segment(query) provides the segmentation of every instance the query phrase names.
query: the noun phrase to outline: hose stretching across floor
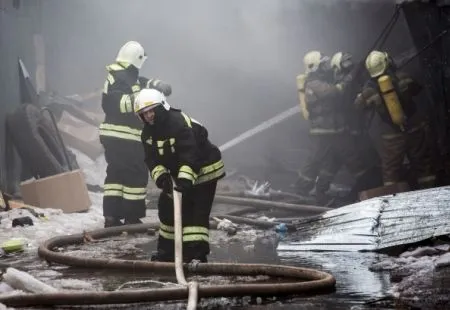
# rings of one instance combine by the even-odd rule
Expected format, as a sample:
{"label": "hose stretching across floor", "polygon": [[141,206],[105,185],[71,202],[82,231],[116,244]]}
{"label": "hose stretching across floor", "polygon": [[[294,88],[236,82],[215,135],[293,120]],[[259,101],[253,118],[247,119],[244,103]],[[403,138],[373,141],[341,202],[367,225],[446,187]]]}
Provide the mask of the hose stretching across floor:
{"label": "hose stretching across floor", "polygon": [[[259,264],[205,263],[185,264],[183,269],[192,275],[255,276],[259,275],[280,278],[284,278],[290,282],[265,283],[251,284],[238,283],[226,285],[202,285],[198,290],[198,297],[264,296],[287,295],[297,294],[308,295],[322,293],[334,289],[335,283],[335,278],[327,273],[313,269],[287,266]],[[134,291],[88,292],[67,292],[44,294],[17,295],[0,298],[0,303],[13,307],[28,306],[74,305],[111,304],[179,300],[188,298],[188,288],[176,288],[148,289]],[[78,267],[104,269],[129,270],[135,272],[146,272],[173,273],[174,267],[173,263],[111,259],[104,259],[77,257],[54,251],[52,249],[69,245],[83,243],[83,233],[74,235],[60,236],[48,240],[40,246],[38,252],[39,256],[49,262]],[[89,233],[94,239],[98,239],[122,234],[123,232],[134,233],[144,233],[151,229],[158,229],[157,223],[122,226],[96,230]]]}

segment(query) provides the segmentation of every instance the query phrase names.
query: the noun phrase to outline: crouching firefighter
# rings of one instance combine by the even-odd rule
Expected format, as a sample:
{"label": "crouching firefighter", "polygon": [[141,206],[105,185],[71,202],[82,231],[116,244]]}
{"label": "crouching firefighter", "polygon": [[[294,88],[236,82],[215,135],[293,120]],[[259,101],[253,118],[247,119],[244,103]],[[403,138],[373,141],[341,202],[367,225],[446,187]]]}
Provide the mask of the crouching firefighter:
{"label": "crouching firefighter", "polygon": [[105,114],[104,122],[100,126],[100,140],[104,148],[107,165],[106,177],[104,182],[103,213],[105,220],[105,227],[118,226],[123,224],[122,220],[127,224],[141,223],[140,218],[145,217],[145,205],[146,189],[148,181],[148,171],[144,162],[144,154],[141,143],[141,130],[143,126],[134,114],[133,105],[134,96],[143,87],[150,87],[163,86],[166,91],[171,91],[170,86],[160,82],[154,86],[155,81],[144,78],[139,78],[139,72],[147,57],[143,48],[138,42],[129,41],[120,48],[115,62],[107,67],[108,74],[104,87],[102,98],[102,107]]}
{"label": "crouching firefighter", "polygon": [[209,218],[216,190],[217,181],[225,175],[224,166],[219,149],[209,141],[207,129],[198,122],[179,110],[170,107],[162,93],[153,89],[144,89],[137,95],[134,107],[135,112],[144,124],[141,138],[145,152],[145,162],[158,188],[162,189],[158,203],[158,211],[160,226],[157,253],[151,257],[154,261],[174,261],[174,221],[172,187],[172,180],[175,180],[175,190],[182,192],[183,258],[186,263],[195,260],[207,263],[207,256],[210,252],[209,243]]}
{"label": "crouching firefighter", "polygon": [[434,186],[436,178],[432,163],[431,148],[429,136],[429,130],[426,119],[418,110],[413,98],[421,91],[422,87],[404,72],[397,71],[394,63],[387,53],[373,50],[366,59],[366,68],[371,78],[364,87],[362,93],[357,96],[355,103],[358,107],[374,109],[378,115],[381,137],[380,155],[382,163],[382,169],[384,185],[390,185],[406,180],[402,169],[405,156],[408,158],[414,179],[411,185],[418,188],[426,188]]}

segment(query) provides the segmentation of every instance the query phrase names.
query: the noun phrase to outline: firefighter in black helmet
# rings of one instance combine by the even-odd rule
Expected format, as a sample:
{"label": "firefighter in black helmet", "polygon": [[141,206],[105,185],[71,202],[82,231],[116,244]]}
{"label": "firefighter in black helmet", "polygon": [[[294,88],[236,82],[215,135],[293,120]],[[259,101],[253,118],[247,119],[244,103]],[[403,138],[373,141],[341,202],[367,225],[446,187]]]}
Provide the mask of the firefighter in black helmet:
{"label": "firefighter in black helmet", "polygon": [[140,141],[142,123],[135,117],[132,104],[136,93],[142,88],[148,87],[152,88],[159,87],[165,92],[170,94],[171,90],[170,86],[157,80],[151,80],[138,76],[139,72],[147,57],[143,47],[137,41],[129,41],[120,48],[115,62],[107,67],[108,74],[104,86],[102,98],[102,107],[105,114],[104,122],[100,126],[100,140],[104,148],[107,165],[106,177],[104,185],[103,212],[105,219],[105,227],[118,226],[123,224],[122,220],[127,224],[141,223],[140,218],[145,217],[145,205],[146,189],[148,181],[148,172],[144,163],[144,154]]}
{"label": "firefighter in black helmet", "polygon": [[428,124],[425,116],[419,112],[413,98],[420,93],[422,87],[407,74],[397,70],[392,58],[386,53],[381,51],[372,51],[365,60],[366,68],[371,78],[364,87],[362,92],[357,97],[355,101],[356,106],[366,109],[374,109],[377,113],[381,136],[381,144],[380,155],[382,163],[383,181],[385,185],[391,185],[405,180],[405,175],[402,171],[405,155],[409,161],[414,179],[412,187],[425,188],[434,186],[436,177],[432,163],[431,148]]}
{"label": "firefighter in black helmet", "polygon": [[174,261],[174,221],[172,191],[172,180],[175,180],[175,190],[182,192],[183,256],[184,261],[198,260],[206,263],[209,252],[209,218],[216,190],[217,181],[225,175],[224,166],[219,149],[209,141],[207,129],[198,122],[181,111],[170,107],[162,93],[152,89],[144,89],[137,95],[135,103],[135,112],[145,125],[141,137],[145,152],[145,162],[158,188],[162,189],[158,203],[160,225],[157,254],[153,256],[151,260],[162,261]]}

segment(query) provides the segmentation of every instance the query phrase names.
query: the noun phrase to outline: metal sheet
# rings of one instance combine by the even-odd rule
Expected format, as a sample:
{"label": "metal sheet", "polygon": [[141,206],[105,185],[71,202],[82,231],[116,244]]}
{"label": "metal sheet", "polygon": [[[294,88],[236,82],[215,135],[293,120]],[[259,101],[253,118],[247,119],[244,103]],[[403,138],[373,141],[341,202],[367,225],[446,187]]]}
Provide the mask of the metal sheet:
{"label": "metal sheet", "polygon": [[297,224],[297,232],[285,240],[279,243],[277,250],[281,252],[286,251],[374,251],[400,245],[413,243],[433,237],[450,234],[450,187],[441,187],[427,190],[416,191],[375,198],[327,212],[317,217],[299,220]]}

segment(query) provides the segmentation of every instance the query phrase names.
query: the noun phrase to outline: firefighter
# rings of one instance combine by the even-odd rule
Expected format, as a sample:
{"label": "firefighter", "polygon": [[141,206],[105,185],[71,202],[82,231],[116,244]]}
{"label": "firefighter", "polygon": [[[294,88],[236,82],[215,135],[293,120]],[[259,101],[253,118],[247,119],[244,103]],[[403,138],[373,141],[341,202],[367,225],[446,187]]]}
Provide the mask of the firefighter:
{"label": "firefighter", "polygon": [[145,205],[146,189],[148,181],[148,173],[144,161],[144,153],[142,149],[140,136],[142,127],[142,123],[135,117],[132,104],[136,93],[143,87],[160,87],[167,92],[171,92],[170,86],[156,80],[151,80],[138,76],[139,72],[147,57],[143,47],[138,42],[130,41],[121,47],[116,58],[116,62],[107,67],[108,74],[104,86],[102,97],[102,107],[105,114],[104,122],[100,126],[100,140],[104,148],[107,165],[106,176],[104,184],[103,209],[103,214],[105,218],[105,227],[118,226],[124,224],[130,224],[141,223],[140,218],[145,217]]}
{"label": "firefighter", "polygon": [[160,226],[157,253],[153,255],[152,260],[159,261],[174,261],[174,221],[172,191],[172,180],[175,180],[175,190],[182,193],[183,254],[184,262],[195,260],[206,262],[210,250],[209,245],[209,218],[216,190],[217,181],[225,175],[224,166],[219,149],[209,141],[207,129],[198,122],[181,111],[170,107],[162,93],[152,89],[144,89],[137,95],[134,107],[135,112],[145,125],[141,137],[145,152],[145,162],[157,187],[162,189],[158,203],[158,211]]}
{"label": "firefighter", "polygon": [[[345,113],[345,92],[351,81],[351,76],[346,78],[335,84],[335,79],[333,70],[329,58],[321,56],[315,59],[314,70],[308,73],[305,84],[305,100],[309,112],[310,126],[310,134],[314,141],[314,150],[311,158],[306,163],[300,173],[300,178],[307,180],[312,178],[316,172],[314,164],[326,162],[330,158],[336,159],[344,163],[350,172],[356,179],[356,184],[354,188],[355,193],[367,187],[368,170],[359,152],[355,152],[356,148],[354,141],[348,134]],[[316,193],[316,198],[319,204],[330,200],[320,191]]]}
{"label": "firefighter", "polygon": [[414,180],[411,187],[426,188],[434,186],[436,177],[433,169],[428,124],[425,116],[419,112],[413,98],[420,93],[422,87],[406,73],[398,71],[392,59],[387,53],[380,51],[372,51],[365,60],[366,68],[371,78],[365,85],[362,92],[357,97],[355,101],[356,106],[366,109],[374,109],[378,115],[379,129],[381,136],[380,155],[382,163],[383,181],[384,185],[391,185],[405,180],[402,169],[405,156],[408,158]]}
{"label": "firefighter", "polygon": [[[331,181],[337,173],[341,166],[338,158],[331,155],[325,158],[320,158],[316,156],[316,152],[314,150],[311,155],[307,158],[307,161],[303,168],[299,173],[298,178],[294,186],[301,195],[307,195],[315,185],[316,187],[316,197],[319,204],[325,204],[326,197],[325,192],[328,191]],[[300,109],[305,120],[310,120],[310,117],[307,104],[305,98],[305,83],[309,73],[317,71],[320,62],[323,57],[320,51],[311,51],[306,53],[303,60],[305,69],[305,73],[297,76],[297,86],[299,94]],[[317,142],[314,136],[311,134],[312,143],[314,148],[317,148]]]}

